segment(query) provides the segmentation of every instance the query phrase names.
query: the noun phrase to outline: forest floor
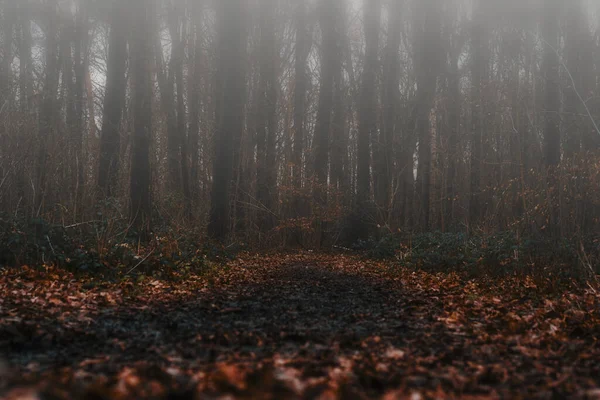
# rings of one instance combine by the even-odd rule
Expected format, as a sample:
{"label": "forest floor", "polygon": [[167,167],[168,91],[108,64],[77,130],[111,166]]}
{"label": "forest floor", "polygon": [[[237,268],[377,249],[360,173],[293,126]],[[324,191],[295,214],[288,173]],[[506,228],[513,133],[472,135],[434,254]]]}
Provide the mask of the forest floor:
{"label": "forest floor", "polygon": [[594,287],[548,291],[529,278],[467,279],[452,274],[418,272],[349,256],[302,254],[270,256],[244,255],[222,268],[201,274],[157,279],[148,277],[134,281],[100,282],[55,269],[43,271],[25,268],[0,270],[0,358],[0,399],[123,398],[191,399],[210,398],[344,399],[363,398],[591,398],[600,399],[600,293]]}

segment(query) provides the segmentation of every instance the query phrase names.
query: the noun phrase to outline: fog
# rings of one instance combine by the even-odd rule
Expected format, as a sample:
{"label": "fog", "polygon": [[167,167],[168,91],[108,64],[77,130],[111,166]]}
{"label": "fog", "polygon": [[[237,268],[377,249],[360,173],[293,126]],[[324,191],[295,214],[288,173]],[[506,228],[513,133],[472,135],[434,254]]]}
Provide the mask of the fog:
{"label": "fog", "polygon": [[0,3],[1,26],[0,45],[0,173],[2,209],[14,215],[35,216],[74,225],[108,214],[129,220],[141,233],[163,225],[193,226],[218,241],[237,240],[258,245],[284,245],[293,242],[316,247],[353,242],[390,233],[445,231],[490,233],[511,230],[522,234],[590,232],[598,227],[597,186],[594,179],[600,136],[598,1],[522,0],[367,0],[224,0],[131,0],[127,1],[65,0],[27,1],[5,0]]}

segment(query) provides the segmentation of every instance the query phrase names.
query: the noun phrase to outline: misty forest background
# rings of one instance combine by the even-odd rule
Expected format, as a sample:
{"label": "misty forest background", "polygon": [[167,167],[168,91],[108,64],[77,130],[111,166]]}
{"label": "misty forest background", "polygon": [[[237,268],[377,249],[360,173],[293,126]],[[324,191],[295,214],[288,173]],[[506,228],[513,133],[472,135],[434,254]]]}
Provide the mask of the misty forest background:
{"label": "misty forest background", "polygon": [[44,259],[56,254],[61,243],[49,234],[59,228],[71,237],[93,236],[100,254],[122,237],[160,232],[178,240],[211,240],[228,246],[329,248],[333,246],[377,247],[390,237],[425,236],[452,249],[476,236],[481,249],[502,241],[508,259],[519,259],[522,248],[534,246],[529,255],[566,248],[571,261],[588,266],[599,251],[600,213],[600,4],[579,0],[231,0],[223,1],[201,0],[1,0],[0,5],[0,203],[4,262],[25,262],[25,241]]}

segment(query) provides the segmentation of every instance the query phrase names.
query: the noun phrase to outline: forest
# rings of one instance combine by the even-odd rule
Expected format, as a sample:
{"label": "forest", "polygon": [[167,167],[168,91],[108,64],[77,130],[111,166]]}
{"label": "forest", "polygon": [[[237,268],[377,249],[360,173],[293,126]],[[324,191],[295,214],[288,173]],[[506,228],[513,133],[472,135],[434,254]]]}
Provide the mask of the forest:
{"label": "forest", "polygon": [[600,0],[0,0],[0,399],[228,399],[233,398],[338,399],[567,398],[600,400]]}

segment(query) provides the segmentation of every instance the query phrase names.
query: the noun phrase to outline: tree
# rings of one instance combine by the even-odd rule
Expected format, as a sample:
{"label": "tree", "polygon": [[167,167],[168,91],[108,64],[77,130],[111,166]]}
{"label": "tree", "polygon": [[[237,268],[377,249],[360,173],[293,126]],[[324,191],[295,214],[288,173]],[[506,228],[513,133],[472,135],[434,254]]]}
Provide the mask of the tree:
{"label": "tree", "polygon": [[369,216],[365,214],[371,195],[371,150],[370,145],[372,138],[377,135],[377,103],[376,88],[377,76],[381,12],[381,1],[365,0],[363,4],[365,27],[365,52],[364,65],[360,93],[358,115],[357,164],[357,196],[355,212],[358,218],[358,223],[355,229],[357,238],[367,239],[369,233],[365,219]]}
{"label": "tree", "polygon": [[559,44],[559,23],[558,12],[560,5],[560,0],[545,0],[544,20],[542,26],[542,34],[544,42],[543,74],[545,83],[544,116],[545,125],[544,128],[544,162],[547,167],[554,167],[558,165],[561,157],[560,138],[560,57],[558,52]]}
{"label": "tree", "polygon": [[74,76],[73,89],[74,113],[69,125],[71,127],[73,150],[71,163],[72,179],[75,185],[74,212],[75,219],[82,214],[84,190],[85,190],[84,153],[84,92],[86,76],[88,72],[88,67],[89,59],[88,55],[89,39],[88,0],[80,0],[77,5],[75,20],[75,24],[73,32],[75,36],[73,42],[73,62]]}
{"label": "tree", "polygon": [[388,39],[386,45],[384,65],[383,106],[383,120],[379,144],[381,149],[377,152],[379,159],[379,163],[376,196],[378,206],[383,213],[380,223],[388,224],[389,218],[393,164],[393,144],[397,131],[396,126],[399,121],[397,117],[398,110],[399,84],[400,77],[399,70],[399,49],[401,42],[402,25],[401,20],[401,12],[402,2],[398,0],[391,0],[389,9],[390,19],[388,26]]}
{"label": "tree", "polygon": [[[12,90],[11,85],[12,76],[11,71],[11,66],[13,58],[14,29],[14,25],[17,9],[15,0],[11,0],[7,2],[0,20],[2,23],[2,37],[3,41],[1,46],[0,63],[0,119],[5,120],[10,108],[5,105],[11,102],[10,99]],[[4,123],[0,123],[0,157],[2,157],[8,146],[8,139]],[[4,180],[6,172],[0,162],[0,179]],[[1,206],[5,196],[0,194],[0,204]]]}
{"label": "tree", "polygon": [[556,235],[560,232],[559,227],[559,185],[556,168],[560,162],[561,158],[560,111],[560,62],[558,50],[559,46],[559,21],[558,12],[560,4],[560,0],[545,0],[544,18],[542,25],[542,34],[544,42],[543,75],[545,83],[544,114],[544,164],[547,169],[550,207],[550,233]]}
{"label": "tree", "polygon": [[202,103],[202,82],[204,70],[203,62],[202,35],[203,2],[199,1],[194,1],[192,6],[193,30],[193,43],[190,47],[193,51],[193,56],[190,57],[191,61],[190,70],[191,70],[189,88],[190,88],[189,99],[189,125],[187,138],[190,156],[190,189],[191,197],[195,198],[199,195],[198,190],[199,171],[200,125],[200,119]]}
{"label": "tree", "polygon": [[178,143],[177,146],[180,150],[180,174],[184,199],[185,215],[191,216],[191,198],[189,177],[188,142],[186,128],[186,112],[184,94],[184,61],[186,49],[186,35],[184,27],[185,7],[183,0],[179,3],[176,1],[170,11],[171,14],[169,28],[173,40],[174,56],[171,60],[175,84],[176,96],[177,124],[176,123]]}
{"label": "tree", "polygon": [[245,0],[232,0],[224,2],[218,2],[217,11],[218,58],[216,87],[217,91],[216,120],[217,127],[215,141],[215,157],[213,163],[213,185],[211,197],[211,207],[208,231],[209,236],[218,241],[225,241],[230,229],[230,202],[231,182],[233,175],[233,165],[236,139],[241,137],[244,127],[245,83],[244,60],[246,51]]}
{"label": "tree", "polygon": [[[327,193],[328,173],[330,150],[329,145],[331,126],[334,95],[334,85],[337,65],[339,67],[336,35],[337,23],[337,14],[339,10],[338,0],[322,0],[320,4],[319,17],[319,23],[321,30],[322,41],[321,46],[321,75],[319,97],[314,132],[314,190],[313,194],[315,207],[319,212],[323,213],[327,204]],[[324,221],[319,221],[318,236],[319,245],[322,245],[324,226]]]}
{"label": "tree", "polygon": [[444,195],[443,214],[443,229],[448,230],[454,223],[454,211],[456,198],[459,193],[457,189],[457,169],[459,154],[460,127],[461,109],[461,92],[460,83],[461,75],[459,67],[459,61],[465,40],[465,36],[454,20],[454,17],[448,24],[446,33],[448,61],[447,66],[447,121],[447,165],[446,186]]}
{"label": "tree", "polygon": [[472,57],[471,70],[471,126],[470,183],[469,226],[472,230],[480,219],[482,215],[481,183],[484,152],[483,153],[484,139],[484,105],[483,88],[485,84],[487,62],[486,57],[487,23],[485,9],[487,0],[478,0],[474,5],[474,11],[471,32],[471,53]]}
{"label": "tree", "polygon": [[46,4],[46,25],[45,34],[46,38],[45,49],[45,75],[42,104],[39,112],[38,151],[36,170],[37,182],[36,189],[35,208],[36,212],[43,211],[47,188],[47,173],[48,143],[53,137],[56,127],[56,100],[59,81],[58,27],[58,5],[56,0],[49,0]]}
{"label": "tree", "polygon": [[275,203],[276,177],[277,170],[275,166],[275,150],[277,128],[278,59],[275,32],[275,23],[276,1],[272,0],[261,0],[260,7],[260,19],[259,26],[260,30],[259,73],[259,90],[257,102],[258,103],[256,121],[257,159],[257,199],[263,211],[259,217],[259,226],[262,231],[270,230],[274,226],[273,209]]}
{"label": "tree", "polygon": [[[12,77],[10,70],[14,54],[13,52],[14,34],[14,25],[17,9],[15,0],[7,0],[1,16],[2,24],[2,43],[0,57],[0,100],[2,104],[6,101],[11,90],[10,85]],[[3,108],[3,110],[6,114],[7,109]]]}
{"label": "tree", "polygon": [[420,229],[428,231],[430,222],[430,209],[432,146],[432,135],[430,123],[430,115],[437,86],[437,79],[441,63],[441,58],[444,54],[441,48],[441,34],[439,28],[441,24],[439,12],[441,5],[438,0],[423,0],[417,2],[416,30],[415,37],[417,41],[415,45],[415,64],[417,79],[417,107],[416,129],[419,143],[418,152],[418,167],[417,171],[418,183],[418,191],[421,205],[420,214]]}
{"label": "tree", "polygon": [[293,154],[292,158],[293,170],[292,174],[295,188],[299,190],[302,184],[302,160],[304,148],[305,127],[308,79],[307,68],[307,61],[312,45],[312,34],[308,28],[306,4],[305,0],[299,0],[298,3],[295,16],[296,31],[295,56],[294,63],[295,83],[293,103],[293,130],[294,134],[293,141]]}
{"label": "tree", "polygon": [[568,70],[566,74],[564,86],[564,149],[565,157],[571,158],[580,153],[582,149],[591,150],[598,147],[597,133],[590,122],[584,101],[593,97],[594,78],[593,73],[594,61],[593,39],[586,16],[586,9],[582,0],[574,0],[566,6],[566,17],[564,33],[564,41],[565,63]]}
{"label": "tree", "polygon": [[100,143],[98,185],[100,192],[103,197],[113,196],[119,170],[120,134],[120,128],[125,102],[126,91],[127,47],[126,10],[122,1],[114,0],[112,6],[111,23],[109,37],[109,52],[108,56],[106,90],[104,101],[101,136]]}
{"label": "tree", "polygon": [[23,209],[32,204],[30,198],[27,194],[27,191],[30,186],[27,181],[26,172],[28,165],[32,163],[29,150],[31,143],[34,121],[35,109],[33,100],[34,96],[33,86],[34,84],[33,73],[31,19],[28,4],[24,2],[19,3],[18,32],[19,78],[19,110],[22,120],[19,132],[19,139],[14,147],[14,152],[21,160],[17,168],[16,175],[16,184],[17,188],[16,192]]}
{"label": "tree", "polygon": [[345,198],[346,198],[350,189],[349,182],[349,175],[348,171],[349,167],[348,152],[349,141],[347,117],[348,112],[347,95],[347,83],[344,74],[344,63],[348,62],[347,70],[351,71],[352,67],[350,58],[345,56],[348,52],[347,37],[348,33],[347,28],[347,23],[346,10],[342,8],[339,12],[336,33],[336,64],[334,70],[333,100],[330,139],[330,172],[329,185],[333,192],[339,195],[339,203],[346,204]]}
{"label": "tree", "polygon": [[150,227],[151,209],[151,188],[150,149],[152,138],[152,100],[153,96],[152,83],[151,62],[153,53],[152,38],[153,6],[146,0],[131,0],[132,7],[130,17],[133,22],[133,29],[131,45],[131,63],[133,74],[133,117],[134,121],[130,181],[131,218],[135,226],[142,231],[146,230]]}
{"label": "tree", "polygon": [[178,105],[176,99],[176,80],[177,70],[183,66],[184,44],[179,31],[180,23],[178,2],[169,2],[166,6],[167,24],[171,40],[170,51],[170,61],[167,67],[164,61],[160,22],[157,18],[155,22],[155,53],[157,68],[157,79],[160,92],[160,102],[165,118],[167,134],[167,166],[168,178],[166,184],[168,190],[177,193],[182,193],[183,186],[182,167],[182,136],[186,133],[181,131],[178,122]]}

